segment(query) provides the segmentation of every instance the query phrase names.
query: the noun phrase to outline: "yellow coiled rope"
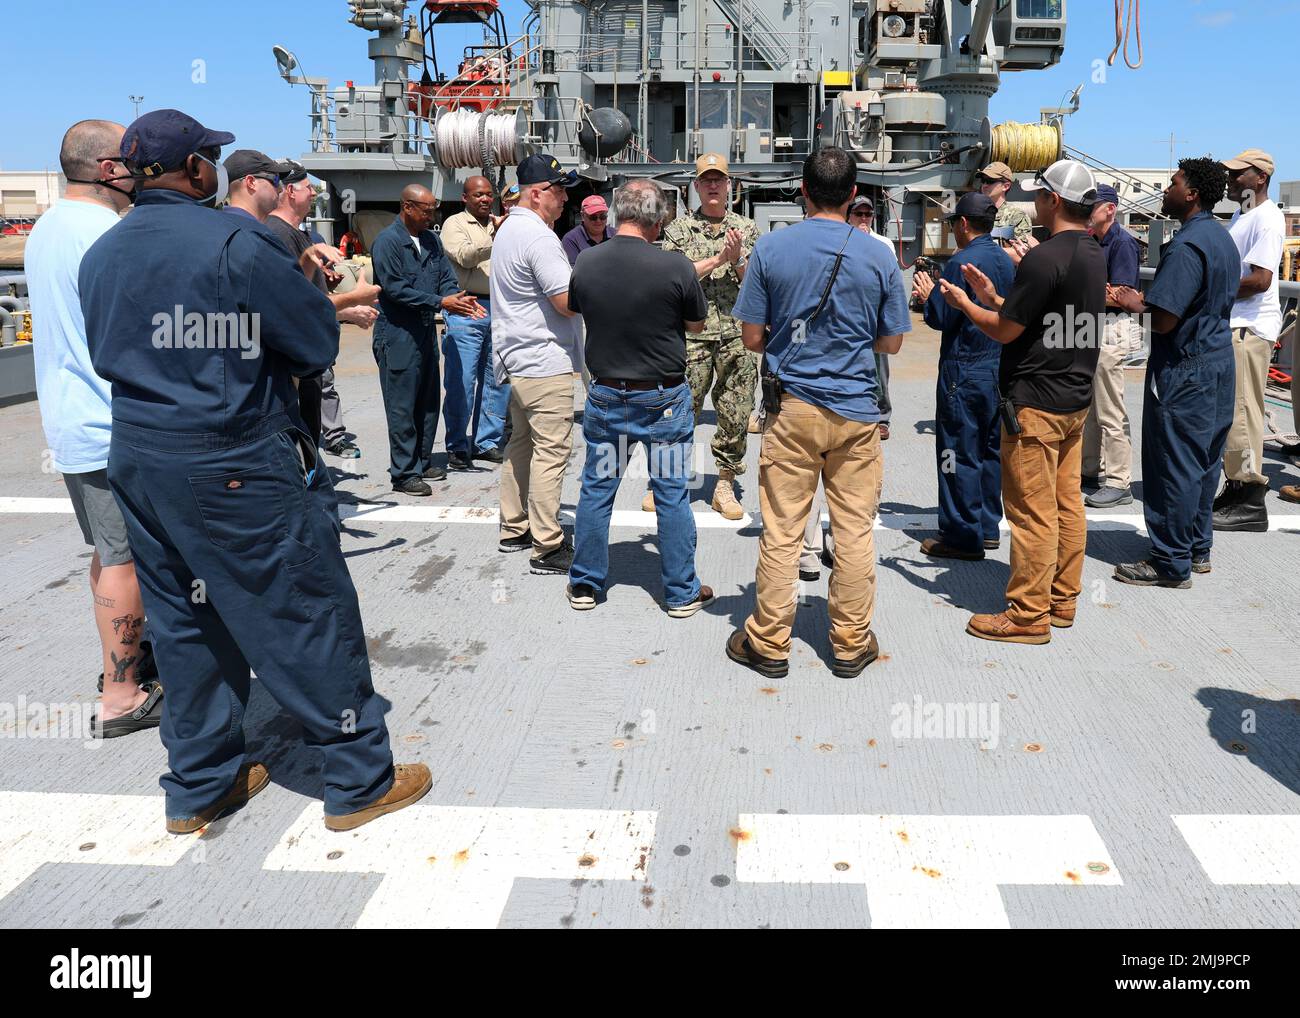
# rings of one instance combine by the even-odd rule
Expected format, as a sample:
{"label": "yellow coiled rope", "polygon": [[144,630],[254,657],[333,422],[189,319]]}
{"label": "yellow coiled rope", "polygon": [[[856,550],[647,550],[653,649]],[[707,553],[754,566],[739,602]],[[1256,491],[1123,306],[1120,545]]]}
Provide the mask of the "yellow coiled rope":
{"label": "yellow coiled rope", "polygon": [[991,161],[1006,163],[1013,172],[1029,172],[1043,170],[1061,157],[1062,145],[1061,131],[1058,124],[1024,124],[1011,121],[993,127]]}

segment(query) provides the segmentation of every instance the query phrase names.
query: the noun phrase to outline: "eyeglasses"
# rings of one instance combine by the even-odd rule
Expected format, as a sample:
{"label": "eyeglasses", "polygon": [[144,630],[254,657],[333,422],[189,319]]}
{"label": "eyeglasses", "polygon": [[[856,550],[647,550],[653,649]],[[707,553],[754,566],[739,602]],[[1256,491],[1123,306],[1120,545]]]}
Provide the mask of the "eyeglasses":
{"label": "eyeglasses", "polygon": [[606,220],[608,217],[608,213],[604,212],[599,213],[583,213],[584,217],[594,220]]}

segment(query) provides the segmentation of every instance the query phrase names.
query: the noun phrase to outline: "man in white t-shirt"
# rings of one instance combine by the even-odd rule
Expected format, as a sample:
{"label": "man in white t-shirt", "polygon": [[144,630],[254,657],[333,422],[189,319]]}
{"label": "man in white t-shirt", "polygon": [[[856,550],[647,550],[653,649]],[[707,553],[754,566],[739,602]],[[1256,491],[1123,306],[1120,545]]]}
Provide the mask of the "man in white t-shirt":
{"label": "man in white t-shirt", "polygon": [[124,519],[106,478],[111,429],[111,385],[95,373],[88,349],[78,281],[83,254],[114,225],[133,199],[134,183],[119,154],[125,127],[109,121],[88,120],[73,125],[64,136],[60,152],[60,166],[68,181],[67,194],[37,221],[23,254],[33,316],[35,370],[40,411],[53,468],[61,473],[86,544],[95,549],[90,563],[90,583],[103,661],[101,708],[93,724],[96,737],[112,738],[159,726],[162,710],[162,694],[150,644],[144,638],[145,615]]}
{"label": "man in white t-shirt", "polygon": [[1269,528],[1265,500],[1269,484],[1262,471],[1265,391],[1273,347],[1280,333],[1282,321],[1277,275],[1286,231],[1284,215],[1267,194],[1276,165],[1270,155],[1258,149],[1250,149],[1223,163],[1229,172],[1228,197],[1241,205],[1231,220],[1230,231],[1242,260],[1242,278],[1231,316],[1236,372],[1236,396],[1234,416],[1224,455],[1225,486],[1214,504],[1213,528],[1217,531],[1265,532]]}
{"label": "man in white t-shirt", "polygon": [[509,409],[512,430],[501,473],[499,550],[506,552],[532,550],[531,573],[568,575],[574,550],[558,521],[563,477],[569,460],[574,413],[573,376],[579,369],[579,318],[569,308],[568,295],[571,267],[560,240],[552,228],[566,206],[567,190],[578,182],[573,171],[565,173],[553,157],[540,153],[528,157],[517,168],[521,200],[498,229],[494,239],[490,288],[493,365],[498,383],[511,385]]}

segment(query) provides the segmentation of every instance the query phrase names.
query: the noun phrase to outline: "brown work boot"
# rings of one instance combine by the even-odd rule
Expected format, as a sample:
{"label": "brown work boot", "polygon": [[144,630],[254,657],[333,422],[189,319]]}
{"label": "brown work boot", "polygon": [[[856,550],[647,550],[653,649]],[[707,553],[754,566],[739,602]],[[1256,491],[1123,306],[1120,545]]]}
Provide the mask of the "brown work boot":
{"label": "brown work boot", "polygon": [[972,636],[996,642],[1030,644],[1036,645],[1049,643],[1051,638],[1049,624],[1045,622],[1032,625],[1022,625],[1012,621],[1005,612],[996,614],[973,614],[965,631]]}
{"label": "brown work boot", "polygon": [[1050,626],[1057,628],[1070,628],[1074,623],[1076,612],[1076,606],[1053,605],[1050,610]]}
{"label": "brown work boot", "polygon": [[1282,500],[1294,503],[1300,503],[1300,485],[1285,485],[1280,488],[1279,495]]}
{"label": "brown work boot", "polygon": [[717,483],[711,505],[712,509],[728,520],[739,520],[743,518],[744,510],[736,499],[733,486],[734,480],[734,471],[727,469],[720,469]]}
{"label": "brown work boot", "polygon": [[656,512],[653,491],[647,490],[641,503],[641,507],[642,511],[652,513]]}
{"label": "brown work boot", "polygon": [[258,762],[242,764],[235,781],[225,795],[216,803],[192,817],[179,819],[167,818],[166,829],[171,834],[185,834],[194,833],[229,812],[240,807],[266,787],[269,782],[268,768]]}
{"label": "brown work boot", "polygon": [[393,784],[386,794],[368,806],[342,815],[325,815],[325,826],[332,831],[346,831],[354,829],[382,816],[398,811],[418,801],[431,789],[432,781],[430,769],[424,764],[396,764]]}

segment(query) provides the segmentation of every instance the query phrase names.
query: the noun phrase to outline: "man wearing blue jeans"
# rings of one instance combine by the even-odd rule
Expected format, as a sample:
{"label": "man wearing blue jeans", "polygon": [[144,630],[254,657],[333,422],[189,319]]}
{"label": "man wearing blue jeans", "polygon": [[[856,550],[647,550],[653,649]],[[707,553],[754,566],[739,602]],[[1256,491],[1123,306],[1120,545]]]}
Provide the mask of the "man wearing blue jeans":
{"label": "man wearing blue jeans", "polygon": [[446,388],[443,409],[449,470],[469,470],[474,459],[501,464],[505,421],[510,392],[509,383],[497,383],[492,363],[491,314],[489,287],[491,250],[495,232],[505,217],[490,214],[494,197],[492,185],[484,176],[474,176],[465,182],[463,195],[465,210],[446,219],[440,237],[461,288],[476,298],[487,314],[480,318],[444,311],[446,327],[442,347]]}
{"label": "man wearing blue jeans", "polygon": [[586,361],[592,380],[582,420],[587,453],[575,523],[575,552],[566,596],[574,610],[591,610],[606,584],[608,569],[608,535],[614,499],[634,447],[645,445],[660,539],[661,568],[667,613],[674,618],[688,618],[713,599],[713,590],[700,584],[695,569],[696,530],[687,490],[695,424],[691,391],[686,381],[686,331],[701,333],[709,308],[691,262],[684,255],[655,248],[669,211],[664,194],[653,181],[639,179],[620,189],[616,199],[617,233],[606,242],[582,252],[576,261],[569,289],[569,308],[582,314],[587,330]]}

